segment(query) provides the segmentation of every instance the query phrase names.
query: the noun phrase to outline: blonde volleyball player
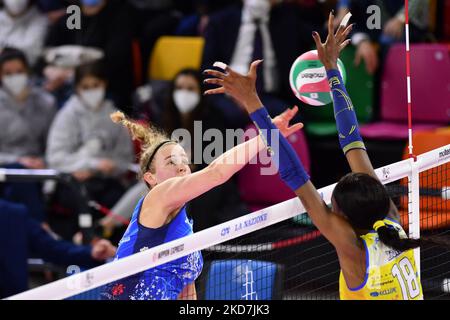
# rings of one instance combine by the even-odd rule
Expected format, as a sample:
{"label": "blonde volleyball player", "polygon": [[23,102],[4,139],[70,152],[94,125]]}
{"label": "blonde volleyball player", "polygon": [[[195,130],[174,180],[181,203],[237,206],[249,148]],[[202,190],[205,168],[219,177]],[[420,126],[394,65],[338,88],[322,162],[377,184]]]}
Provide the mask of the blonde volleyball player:
{"label": "blonde volleyball player", "polygon": [[[332,197],[332,209],[329,209],[309,179],[299,159],[285,138],[279,135],[277,160],[281,177],[300,199],[316,227],[334,246],[338,256],[341,269],[339,284],[341,299],[423,299],[423,293],[412,249],[426,242],[434,242],[433,239],[409,239],[399,223],[399,215],[384,187],[377,178],[359,133],[357,119],[350,99],[347,93],[337,66],[337,60],[341,51],[349,42],[346,38],[352,27],[341,26],[334,35],[333,28],[334,15],[330,14],[328,23],[329,33],[325,43],[322,43],[318,32],[313,33],[320,59],[326,69],[333,97],[336,122],[341,146],[353,172],[341,178],[334,191]],[[226,67],[224,72],[205,69],[205,73],[214,77],[204,81],[207,83],[219,85],[219,88],[209,90],[204,94],[218,94],[225,93],[237,100],[244,106],[259,129],[276,130],[266,110],[259,99],[255,88],[256,70],[260,61],[254,61],[247,75],[241,75]],[[272,146],[271,136],[267,135],[264,140],[268,147]]]}
{"label": "blonde volleyball player", "polygon": [[[140,165],[143,178],[150,190],[137,204],[129,225],[118,246],[116,259],[120,259],[155,246],[192,234],[192,221],[186,214],[186,203],[229,179],[249,162],[260,151],[264,149],[265,145],[258,136],[229,150],[217,158],[206,169],[191,173],[186,152],[178,142],[170,139],[163,133],[152,126],[147,128],[126,118],[122,113],[118,112],[112,115],[113,121],[120,123],[130,130],[134,138],[143,142],[143,150],[140,157]],[[176,299],[196,299],[195,281],[201,272],[203,264],[201,253],[195,252],[181,258],[109,284],[102,290],[101,297],[106,300],[153,300]],[[297,110],[288,110],[275,118],[274,122],[282,133],[287,136],[301,129],[301,123],[289,127],[289,122],[294,116]]]}

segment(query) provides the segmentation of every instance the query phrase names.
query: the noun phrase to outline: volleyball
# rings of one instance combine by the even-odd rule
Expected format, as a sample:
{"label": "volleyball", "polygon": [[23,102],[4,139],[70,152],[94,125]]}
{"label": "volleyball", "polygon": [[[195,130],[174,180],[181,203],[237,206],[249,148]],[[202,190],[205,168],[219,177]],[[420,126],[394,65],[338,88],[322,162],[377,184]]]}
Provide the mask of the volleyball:
{"label": "volleyball", "polygon": [[[332,102],[332,97],[326,74],[325,68],[318,58],[317,50],[311,50],[299,56],[294,62],[291,67],[289,77],[291,89],[297,98],[308,105],[317,106],[323,106]],[[344,65],[340,59],[338,59],[338,67],[345,84],[346,80],[346,71]]]}

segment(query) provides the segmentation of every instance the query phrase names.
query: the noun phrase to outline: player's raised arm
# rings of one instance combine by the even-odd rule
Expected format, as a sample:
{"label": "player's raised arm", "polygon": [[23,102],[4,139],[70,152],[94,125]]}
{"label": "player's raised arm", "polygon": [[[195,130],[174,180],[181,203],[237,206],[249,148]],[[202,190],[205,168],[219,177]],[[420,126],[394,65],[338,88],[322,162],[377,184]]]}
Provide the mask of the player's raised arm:
{"label": "player's raised arm", "polygon": [[339,140],[342,149],[348,160],[353,172],[363,172],[371,175],[375,175],[373,168],[368,157],[363,157],[366,153],[364,144],[359,132],[358,123],[352,102],[345,87],[337,65],[337,61],[340,53],[348,44],[350,40],[345,40],[352,27],[352,25],[345,28],[342,24],[334,34],[333,25],[334,16],[330,13],[328,24],[329,30],[325,43],[322,43],[320,36],[317,32],[313,32],[313,37],[316,44],[319,59],[325,67],[333,98],[333,104]]}
{"label": "player's raised arm", "polygon": [[268,149],[272,154],[273,159],[278,165],[280,176],[284,182],[298,196],[315,225],[330,242],[335,246],[338,251],[355,245],[355,232],[345,219],[331,211],[324,202],[309,178],[300,160],[290,144],[282,135],[277,134],[277,129],[258,96],[255,85],[256,77],[256,70],[261,61],[252,62],[248,75],[239,74],[226,65],[222,64],[224,71],[204,70],[206,74],[215,77],[204,80],[208,83],[218,85],[221,87],[209,90],[204,94],[219,94],[226,93],[245,107],[251,118],[259,130]]}
{"label": "player's raised arm", "polygon": [[[351,30],[353,25],[346,27],[341,24],[335,34],[333,27],[334,15],[330,13],[328,24],[328,35],[324,44],[317,32],[313,32],[313,37],[316,44],[319,58],[326,70],[333,98],[333,105],[339,141],[342,149],[351,168],[352,172],[359,173],[365,173],[377,178],[371,162],[369,158],[362,138],[359,132],[359,127],[354,107],[345,87],[342,77],[338,69],[337,63],[340,53],[351,41],[346,38]],[[398,213],[392,202],[391,205],[391,217],[398,219]]]}

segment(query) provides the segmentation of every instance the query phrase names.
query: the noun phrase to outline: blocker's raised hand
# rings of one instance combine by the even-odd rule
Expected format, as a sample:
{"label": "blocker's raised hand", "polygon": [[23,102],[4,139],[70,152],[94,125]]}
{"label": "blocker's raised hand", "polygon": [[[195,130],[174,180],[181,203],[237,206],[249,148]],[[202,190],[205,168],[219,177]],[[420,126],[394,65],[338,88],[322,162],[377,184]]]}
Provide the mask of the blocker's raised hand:
{"label": "blocker's raised hand", "polygon": [[327,70],[332,69],[337,69],[337,61],[339,57],[340,52],[350,43],[350,39],[346,39],[351,30],[352,30],[353,24],[347,27],[340,25],[335,34],[334,31],[334,16],[332,12],[330,12],[328,23],[328,35],[326,39],[325,43],[323,43],[319,34],[315,30],[313,33],[313,37],[316,44],[317,49],[318,53],[318,57]]}

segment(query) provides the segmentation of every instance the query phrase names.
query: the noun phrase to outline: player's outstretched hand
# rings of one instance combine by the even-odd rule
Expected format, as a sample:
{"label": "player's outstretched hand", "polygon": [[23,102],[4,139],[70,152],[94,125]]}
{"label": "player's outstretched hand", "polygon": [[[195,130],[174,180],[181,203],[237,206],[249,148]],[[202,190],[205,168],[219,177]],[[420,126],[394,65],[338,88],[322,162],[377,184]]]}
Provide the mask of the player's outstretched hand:
{"label": "player's outstretched hand", "polygon": [[313,33],[313,37],[316,44],[317,49],[318,53],[318,57],[327,70],[332,69],[337,69],[337,61],[339,57],[340,52],[350,43],[350,39],[346,39],[348,35],[351,31],[353,27],[353,24],[346,27],[342,23],[334,34],[334,16],[332,12],[330,12],[328,23],[328,35],[326,39],[325,43],[323,43],[319,34],[315,30]]}

